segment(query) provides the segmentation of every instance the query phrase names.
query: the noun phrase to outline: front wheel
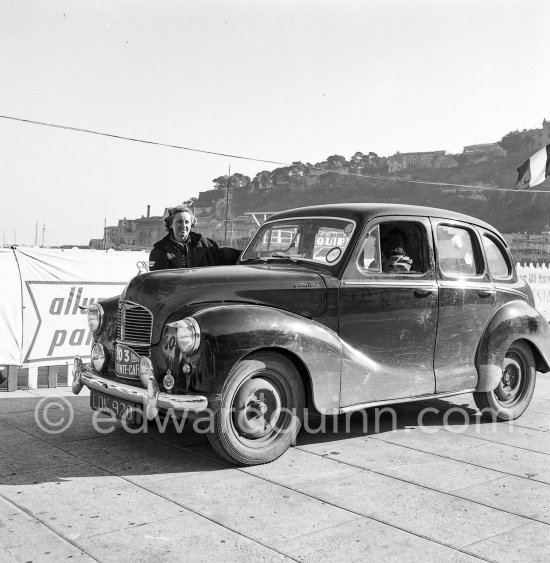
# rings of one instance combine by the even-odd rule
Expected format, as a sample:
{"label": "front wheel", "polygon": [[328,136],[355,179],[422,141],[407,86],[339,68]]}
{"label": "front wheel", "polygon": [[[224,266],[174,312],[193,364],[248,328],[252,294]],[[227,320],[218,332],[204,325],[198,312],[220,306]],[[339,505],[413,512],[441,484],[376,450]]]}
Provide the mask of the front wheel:
{"label": "front wheel", "polygon": [[508,350],[505,357],[502,370],[502,376],[497,388],[489,392],[473,392],[474,401],[484,417],[489,418],[495,418],[499,421],[508,421],[519,417],[527,408],[534,392],[536,380],[536,368],[534,355],[530,347],[524,342],[517,341],[512,344]]}
{"label": "front wheel", "polygon": [[220,407],[213,417],[213,426],[208,436],[211,445],[221,456],[238,465],[248,466],[271,462],[283,454],[294,442],[300,428],[304,409],[304,390],[301,378],[295,366],[283,355],[273,352],[263,352],[254,354],[236,364],[225,383],[221,395]]}

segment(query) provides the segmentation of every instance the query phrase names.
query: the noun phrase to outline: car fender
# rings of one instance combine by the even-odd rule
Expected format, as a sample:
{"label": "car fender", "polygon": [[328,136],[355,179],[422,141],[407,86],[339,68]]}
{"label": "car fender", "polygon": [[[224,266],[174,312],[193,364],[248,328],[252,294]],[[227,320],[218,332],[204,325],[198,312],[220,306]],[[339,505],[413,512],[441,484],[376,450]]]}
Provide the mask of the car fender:
{"label": "car fender", "polygon": [[477,353],[476,364],[478,372],[478,382],[475,390],[485,392],[495,390],[502,376],[502,367],[507,350],[514,341],[522,339],[529,343],[534,352],[537,363],[537,370],[544,372],[549,371],[550,359],[550,324],[530,304],[522,300],[514,300],[506,303],[495,312],[488,325],[480,342]]}
{"label": "car fender", "polygon": [[339,406],[342,345],[336,333],[320,323],[283,310],[262,306],[246,304],[219,304],[201,308],[192,315],[198,323],[201,331],[201,343],[197,355],[201,358],[197,367],[202,373],[202,378],[211,381],[213,393],[220,394],[227,377],[236,363],[255,351],[268,349],[277,350],[298,360],[305,369],[302,373],[310,387],[313,404],[322,414],[337,414]]}

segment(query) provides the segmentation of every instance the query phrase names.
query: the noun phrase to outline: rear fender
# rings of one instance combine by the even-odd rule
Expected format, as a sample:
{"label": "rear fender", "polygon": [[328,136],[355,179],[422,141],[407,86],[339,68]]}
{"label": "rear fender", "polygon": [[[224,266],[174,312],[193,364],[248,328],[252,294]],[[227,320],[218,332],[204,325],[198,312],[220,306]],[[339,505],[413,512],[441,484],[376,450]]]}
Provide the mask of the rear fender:
{"label": "rear fender", "polygon": [[478,348],[476,363],[478,374],[478,383],[475,391],[491,391],[496,388],[502,376],[502,367],[507,350],[514,341],[522,339],[526,341],[531,347],[537,360],[537,371],[549,372],[550,360],[550,325],[528,302],[518,300],[508,302],[496,311],[486,329]]}

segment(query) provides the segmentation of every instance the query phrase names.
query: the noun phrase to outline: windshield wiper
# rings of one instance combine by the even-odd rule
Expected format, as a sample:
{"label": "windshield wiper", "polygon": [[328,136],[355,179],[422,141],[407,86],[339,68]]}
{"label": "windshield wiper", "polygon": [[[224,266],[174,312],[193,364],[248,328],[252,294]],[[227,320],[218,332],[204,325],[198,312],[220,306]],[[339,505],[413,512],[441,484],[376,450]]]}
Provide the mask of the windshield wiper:
{"label": "windshield wiper", "polygon": [[301,261],[292,257],[288,255],[277,252],[275,252],[270,255],[263,258],[264,262],[268,262],[272,259],[284,259],[289,261],[292,263],[296,264],[301,263]]}

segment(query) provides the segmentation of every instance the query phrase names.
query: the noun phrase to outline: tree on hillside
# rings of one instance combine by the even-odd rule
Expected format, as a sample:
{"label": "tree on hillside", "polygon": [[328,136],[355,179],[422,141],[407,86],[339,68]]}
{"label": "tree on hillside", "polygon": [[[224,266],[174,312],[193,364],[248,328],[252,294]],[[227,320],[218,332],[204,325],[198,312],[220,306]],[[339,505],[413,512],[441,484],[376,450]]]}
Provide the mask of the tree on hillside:
{"label": "tree on hillside", "polygon": [[227,175],[226,175],[213,179],[212,181],[214,185],[214,189],[218,190],[222,190],[227,188],[227,179],[228,179]]}
{"label": "tree on hillside", "polygon": [[188,207],[191,209],[193,209],[197,200],[197,197],[192,197],[187,200],[183,201],[183,205]]}
{"label": "tree on hillside", "polygon": [[338,155],[332,155],[327,158],[326,163],[328,168],[331,169],[336,169],[344,167],[346,163],[346,160],[344,156]]}
{"label": "tree on hillside", "polygon": [[271,171],[264,170],[256,174],[253,180],[254,185],[258,188],[270,188],[272,185]]}
{"label": "tree on hillside", "polygon": [[250,182],[250,177],[239,173],[236,173],[231,176],[230,181],[230,186],[233,188],[243,188],[247,186]]}
{"label": "tree on hillside", "polygon": [[358,167],[360,168],[364,166],[367,158],[368,158],[365,154],[359,151],[358,150],[350,159],[350,164],[354,167]]}
{"label": "tree on hillside", "polygon": [[[236,173],[231,175],[229,179],[229,188],[242,188],[246,186],[250,183],[250,177],[239,173]],[[228,176],[224,175],[214,179],[212,181],[214,185],[214,189],[219,190],[223,190],[227,189],[228,183]]]}

